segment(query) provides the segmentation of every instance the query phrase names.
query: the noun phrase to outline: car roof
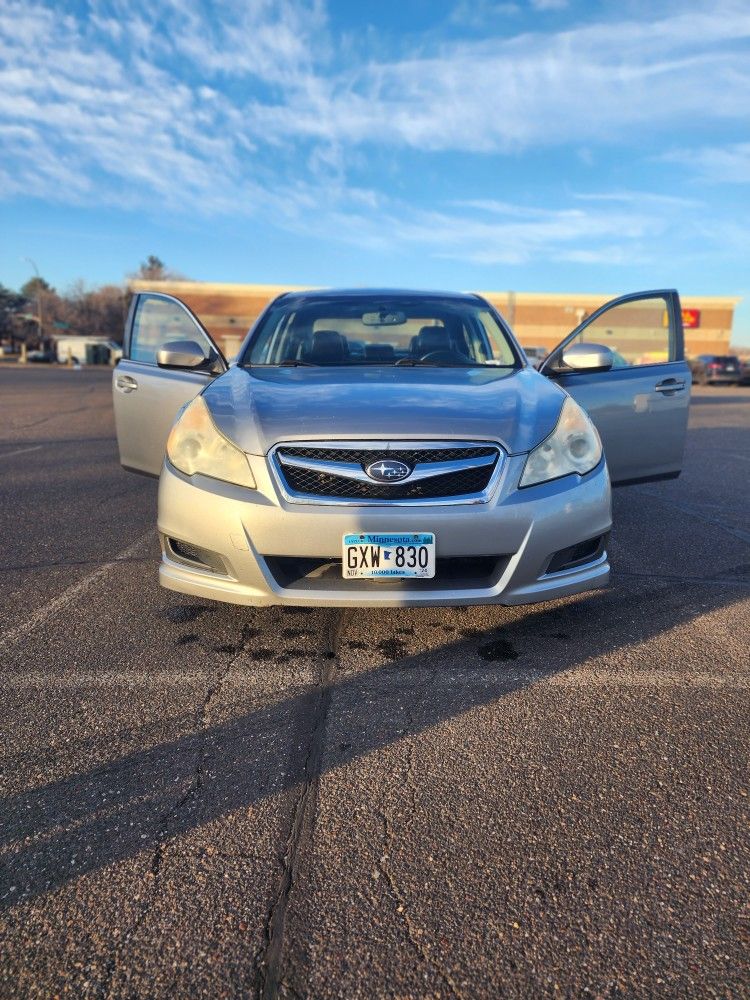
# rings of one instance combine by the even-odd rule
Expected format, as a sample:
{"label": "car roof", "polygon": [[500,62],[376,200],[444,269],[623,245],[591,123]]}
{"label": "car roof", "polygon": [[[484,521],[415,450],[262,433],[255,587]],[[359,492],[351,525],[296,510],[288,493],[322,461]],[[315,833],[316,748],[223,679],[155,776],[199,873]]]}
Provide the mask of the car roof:
{"label": "car roof", "polygon": [[390,288],[322,288],[318,289],[283,293],[274,301],[278,303],[296,303],[348,299],[354,300],[368,298],[387,298],[430,299],[440,298],[475,303],[483,300],[476,293],[460,292],[451,292]]}

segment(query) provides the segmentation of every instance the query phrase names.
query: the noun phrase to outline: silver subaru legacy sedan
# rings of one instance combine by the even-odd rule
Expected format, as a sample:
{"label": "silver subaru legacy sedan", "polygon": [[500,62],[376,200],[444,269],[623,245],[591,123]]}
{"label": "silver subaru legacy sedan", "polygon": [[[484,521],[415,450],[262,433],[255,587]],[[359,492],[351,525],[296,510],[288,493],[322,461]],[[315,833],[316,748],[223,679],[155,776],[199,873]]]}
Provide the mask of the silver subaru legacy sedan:
{"label": "silver subaru legacy sedan", "polygon": [[200,597],[248,605],[394,605],[522,604],[548,600],[606,585],[610,574],[606,542],[611,526],[611,484],[673,478],[681,472],[691,375],[684,359],[680,301],[676,291],[651,291],[615,298],[584,320],[536,369],[528,362],[503,317],[479,295],[378,290],[322,291],[282,294],[267,307],[245,339],[236,360],[229,365],[197,317],[180,300],[158,292],[136,295],[128,317],[123,357],[113,372],[114,405],[121,462],[126,469],[160,477],[158,508],[162,586]]}

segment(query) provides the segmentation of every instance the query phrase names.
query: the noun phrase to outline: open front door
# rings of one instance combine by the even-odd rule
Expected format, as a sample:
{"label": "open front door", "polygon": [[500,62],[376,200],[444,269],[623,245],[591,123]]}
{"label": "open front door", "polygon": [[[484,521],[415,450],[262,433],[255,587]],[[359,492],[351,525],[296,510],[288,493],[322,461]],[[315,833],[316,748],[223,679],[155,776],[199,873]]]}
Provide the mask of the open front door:
{"label": "open front door", "polygon": [[[113,397],[116,428],[121,465],[129,470],[158,476],[162,466],[167,438],[178,410],[200,392],[206,384],[227,368],[226,362],[208,333],[193,313],[178,299],[162,293],[141,293],[134,298],[127,321],[122,358],[113,372]],[[206,364],[196,369],[163,368],[156,363],[157,351],[171,341],[193,341],[203,349],[207,359]]]}
{"label": "open front door", "polygon": [[[674,478],[681,470],[687,423],[691,379],[689,367],[685,361],[680,301],[676,290],[631,293],[608,302],[580,324],[542,363],[540,371],[557,382],[584,407],[599,430],[613,484]],[[615,354],[611,370],[591,372],[573,370],[562,361],[563,350],[578,342],[605,345]]]}

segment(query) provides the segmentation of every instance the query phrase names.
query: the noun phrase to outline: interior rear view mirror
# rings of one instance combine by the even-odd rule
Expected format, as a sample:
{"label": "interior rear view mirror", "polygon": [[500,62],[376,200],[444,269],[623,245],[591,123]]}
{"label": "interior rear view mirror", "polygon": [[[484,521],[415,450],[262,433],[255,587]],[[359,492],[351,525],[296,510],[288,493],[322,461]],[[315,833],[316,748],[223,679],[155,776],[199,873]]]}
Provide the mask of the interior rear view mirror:
{"label": "interior rear view mirror", "polygon": [[405,313],[400,311],[380,309],[381,311],[365,313],[362,316],[362,324],[365,326],[388,326],[403,325],[408,321]]}
{"label": "interior rear view mirror", "polygon": [[157,364],[162,367],[186,368],[190,369],[199,367],[210,360],[204,350],[197,342],[187,340],[173,341],[164,344],[157,352]]}
{"label": "interior rear view mirror", "polygon": [[589,372],[608,371],[613,367],[615,357],[612,351],[604,345],[589,343],[579,343],[565,348],[562,354],[562,361],[567,367],[576,371],[585,371]]}

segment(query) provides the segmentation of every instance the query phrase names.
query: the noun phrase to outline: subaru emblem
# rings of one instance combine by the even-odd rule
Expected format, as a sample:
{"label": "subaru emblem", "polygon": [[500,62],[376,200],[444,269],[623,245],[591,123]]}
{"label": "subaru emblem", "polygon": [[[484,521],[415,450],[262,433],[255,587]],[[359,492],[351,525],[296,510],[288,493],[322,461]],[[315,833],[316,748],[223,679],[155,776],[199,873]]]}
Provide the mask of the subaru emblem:
{"label": "subaru emblem", "polygon": [[375,481],[381,483],[397,483],[407,478],[411,475],[412,469],[406,464],[400,461],[387,459],[381,459],[372,463],[366,467],[365,471],[368,476]]}

